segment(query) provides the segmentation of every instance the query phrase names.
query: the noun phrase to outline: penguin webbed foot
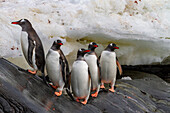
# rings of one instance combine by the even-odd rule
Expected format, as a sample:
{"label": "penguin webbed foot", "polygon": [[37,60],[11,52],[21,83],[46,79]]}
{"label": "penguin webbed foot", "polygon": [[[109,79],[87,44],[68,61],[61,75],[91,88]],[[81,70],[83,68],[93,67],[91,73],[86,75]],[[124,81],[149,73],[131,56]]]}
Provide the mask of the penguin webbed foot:
{"label": "penguin webbed foot", "polygon": [[108,90],[114,93],[115,92],[114,87],[112,87]]}
{"label": "penguin webbed foot", "polygon": [[61,96],[62,95],[62,91],[58,91],[60,92],[55,91],[55,95],[57,96]]}
{"label": "penguin webbed foot", "polygon": [[34,75],[38,72],[36,70],[32,71],[28,69],[27,71],[32,74]]}
{"label": "penguin webbed foot", "polygon": [[49,86],[56,90],[58,87],[53,85],[52,83],[49,83]]}
{"label": "penguin webbed foot", "polygon": [[80,102],[80,101],[77,97],[76,102]]}
{"label": "penguin webbed foot", "polygon": [[86,103],[87,105],[87,100],[86,99],[82,102],[81,103],[85,105]]}
{"label": "penguin webbed foot", "polygon": [[100,87],[101,89],[105,89],[105,87],[103,83]]}
{"label": "penguin webbed foot", "polygon": [[90,95],[93,97],[97,97],[98,96],[98,92],[97,91],[94,93]]}
{"label": "penguin webbed foot", "polygon": [[75,101],[84,105],[87,104],[87,99],[85,97],[85,99],[77,97],[75,97]]}

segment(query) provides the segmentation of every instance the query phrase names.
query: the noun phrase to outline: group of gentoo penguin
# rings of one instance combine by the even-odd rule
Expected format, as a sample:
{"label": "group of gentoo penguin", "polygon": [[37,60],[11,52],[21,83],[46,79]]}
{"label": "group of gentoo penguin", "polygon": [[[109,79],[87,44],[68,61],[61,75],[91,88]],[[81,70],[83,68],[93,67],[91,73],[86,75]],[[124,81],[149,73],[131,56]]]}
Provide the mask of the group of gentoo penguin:
{"label": "group of gentoo penguin", "polygon": [[[33,28],[30,22],[26,19],[21,19],[21,20],[14,22],[12,22],[12,24],[16,24],[21,26],[22,27],[21,38],[21,45],[23,53],[24,56],[29,65],[34,69],[33,71],[29,70],[27,71],[33,74],[37,74],[37,71],[41,71],[43,80],[47,85],[49,85],[55,89],[55,95],[59,96],[63,94],[62,93],[63,88],[66,88],[68,95],[73,99],[83,104],[86,104],[90,95],[90,93],[92,97],[97,97],[100,88],[105,88],[104,84],[110,84],[110,88],[109,91],[114,92],[114,87],[116,79],[117,69],[118,68],[120,76],[122,73],[122,69],[114,51],[116,49],[120,49],[114,43],[110,43],[106,48],[107,49],[103,50],[99,58],[97,56],[95,52],[95,50],[98,46],[95,42],[91,42],[88,47],[88,49],[80,48],[77,53],[77,58],[74,62],[70,73],[69,68],[68,62],[65,56],[60,48],[63,44],[61,40],[58,40],[54,41],[46,56],[46,60],[45,57],[43,46],[41,41],[35,30]],[[46,64],[47,76],[45,76],[44,71],[45,66]]]}

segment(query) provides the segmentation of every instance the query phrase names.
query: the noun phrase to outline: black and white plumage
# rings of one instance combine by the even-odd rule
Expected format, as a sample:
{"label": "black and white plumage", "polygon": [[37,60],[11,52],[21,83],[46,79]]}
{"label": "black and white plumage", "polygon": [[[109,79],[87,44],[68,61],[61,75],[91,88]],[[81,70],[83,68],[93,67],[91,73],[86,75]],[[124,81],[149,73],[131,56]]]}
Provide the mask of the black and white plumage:
{"label": "black and white plumage", "polygon": [[108,45],[104,51],[102,51],[100,59],[101,71],[101,88],[105,88],[104,85],[104,83],[109,83],[111,84],[111,88],[109,90],[113,92],[114,92],[114,87],[116,79],[117,69],[117,65],[121,74],[122,72],[122,70],[120,65],[117,59],[116,54],[114,51],[115,49],[119,49],[120,48],[115,45],[117,44],[112,43]]}
{"label": "black and white plumage", "polygon": [[69,89],[71,84],[71,86],[72,92],[74,97],[73,97],[77,102],[81,102],[82,104],[86,104],[89,98],[91,87],[91,79],[88,65],[85,60],[84,57],[85,54],[91,50],[86,50],[82,48],[83,49],[79,49],[77,53],[77,58],[74,62],[72,66],[72,70],[70,74],[71,74],[69,84],[68,88],[69,86]]}
{"label": "black and white plumage", "polygon": [[95,52],[95,50],[98,46],[95,42],[91,42],[88,47],[88,50],[89,48],[90,52],[86,53],[84,57],[89,67],[91,78],[91,86],[92,86],[91,90],[94,91],[95,91],[95,93],[90,95],[93,97],[97,97],[100,87],[100,67],[98,58]]}
{"label": "black and white plumage", "polygon": [[64,44],[60,41],[62,40],[57,40],[56,42],[55,40],[52,46],[48,52],[46,58],[46,65],[47,73],[49,78],[52,82],[53,83],[53,87],[57,88],[56,89],[55,95],[60,96],[62,93],[62,91],[64,87],[67,83],[68,78],[69,74],[69,66],[67,60],[62,51],[60,48],[61,44],[62,45]]}
{"label": "black and white plumage", "polygon": [[42,73],[43,79],[46,84],[45,76],[44,75],[45,59],[44,51],[42,43],[39,37],[29,21],[26,19],[21,19],[21,20],[14,22],[12,22],[12,24],[16,24],[21,26],[22,27],[21,36],[21,45],[24,56],[29,65],[35,70],[33,71],[29,70],[30,73],[35,74],[38,72],[36,71],[41,71]]}

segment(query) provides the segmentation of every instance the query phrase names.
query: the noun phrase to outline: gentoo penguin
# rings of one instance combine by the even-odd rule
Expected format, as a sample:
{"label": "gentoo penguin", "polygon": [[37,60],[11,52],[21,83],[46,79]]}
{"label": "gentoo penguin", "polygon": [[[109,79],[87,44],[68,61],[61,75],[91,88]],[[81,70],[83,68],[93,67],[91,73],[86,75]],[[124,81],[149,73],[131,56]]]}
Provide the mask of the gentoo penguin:
{"label": "gentoo penguin", "polygon": [[100,70],[99,61],[97,56],[95,52],[95,50],[98,46],[95,42],[91,42],[88,47],[88,50],[89,48],[90,52],[86,53],[84,57],[89,67],[91,78],[91,83],[92,81],[91,86],[92,86],[91,89],[93,91],[95,91],[95,93],[90,95],[93,97],[97,97],[100,87]]}
{"label": "gentoo penguin", "polygon": [[67,82],[68,79],[67,79],[69,75],[69,68],[67,60],[64,55],[61,49],[60,48],[61,44],[62,45],[64,44],[60,41],[62,40],[57,40],[56,42],[55,40],[52,46],[48,52],[46,58],[46,67],[48,76],[51,81],[52,81],[53,85],[52,87],[56,89],[55,94],[55,95],[60,96],[62,93],[63,88]]}
{"label": "gentoo penguin", "polygon": [[101,71],[101,88],[105,88],[104,85],[104,83],[110,83],[111,85],[111,89],[110,87],[109,91],[114,92],[115,92],[114,87],[116,79],[117,69],[117,65],[118,67],[121,75],[122,71],[121,66],[118,61],[116,55],[117,54],[113,51],[116,49],[118,49],[120,48],[115,45],[117,44],[112,43],[108,45],[104,51],[102,51],[100,59]]}
{"label": "gentoo penguin", "polygon": [[42,73],[44,82],[46,82],[44,74],[45,58],[43,46],[41,41],[35,30],[33,28],[30,22],[26,19],[21,19],[21,20],[14,22],[10,23],[12,24],[16,24],[21,26],[22,27],[21,38],[21,45],[24,56],[29,65],[35,70],[33,71],[29,70],[27,71],[33,74],[36,74],[38,70],[39,71],[43,72]]}
{"label": "gentoo penguin", "polygon": [[83,49],[79,49],[77,53],[77,58],[74,62],[72,66],[71,77],[70,75],[69,86],[71,83],[71,87],[72,91],[74,97],[73,97],[77,102],[81,102],[82,104],[86,104],[89,98],[91,87],[91,79],[89,70],[88,65],[85,60],[84,57],[84,55],[88,52],[90,52],[90,50],[86,50],[82,48]]}

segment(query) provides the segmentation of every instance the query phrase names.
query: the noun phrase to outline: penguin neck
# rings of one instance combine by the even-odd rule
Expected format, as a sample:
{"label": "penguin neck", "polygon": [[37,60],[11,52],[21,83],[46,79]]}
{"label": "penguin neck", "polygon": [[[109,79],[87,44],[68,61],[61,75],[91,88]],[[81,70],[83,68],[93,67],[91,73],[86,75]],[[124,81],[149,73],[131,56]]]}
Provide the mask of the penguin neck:
{"label": "penguin neck", "polygon": [[95,52],[95,48],[88,48],[91,52]]}
{"label": "penguin neck", "polygon": [[85,53],[80,53],[82,52],[78,51],[77,56],[77,60],[84,60],[84,57]]}
{"label": "penguin neck", "polygon": [[26,32],[30,31],[34,31],[35,33],[35,30],[31,27],[33,26],[22,26],[22,31],[26,31]]}
{"label": "penguin neck", "polygon": [[109,51],[114,52],[115,49],[114,48],[112,49],[109,47],[108,46],[105,50]]}
{"label": "penguin neck", "polygon": [[84,57],[85,56],[80,55],[78,57],[77,55],[77,60],[85,60]]}

